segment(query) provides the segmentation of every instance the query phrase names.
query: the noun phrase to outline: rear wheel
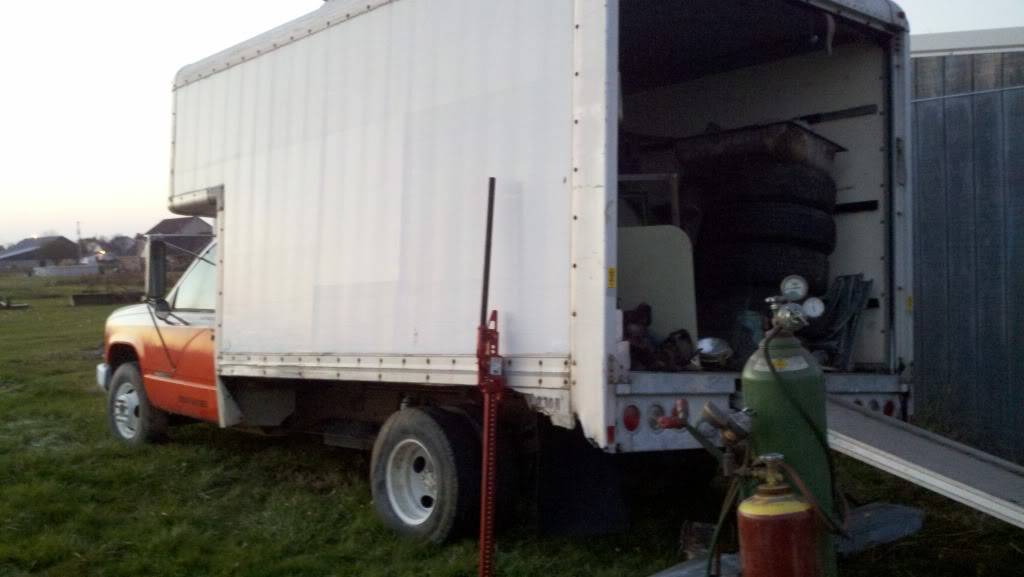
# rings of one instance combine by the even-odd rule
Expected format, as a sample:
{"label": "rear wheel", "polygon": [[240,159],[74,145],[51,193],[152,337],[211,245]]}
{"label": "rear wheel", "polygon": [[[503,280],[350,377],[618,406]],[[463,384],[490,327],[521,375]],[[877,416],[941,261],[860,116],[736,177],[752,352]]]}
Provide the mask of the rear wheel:
{"label": "rear wheel", "polygon": [[386,525],[402,534],[433,543],[443,543],[453,536],[471,527],[476,520],[479,502],[480,464],[479,446],[476,433],[463,417],[434,408],[410,408],[398,412],[391,416],[382,428],[374,445],[371,466],[371,480],[374,505],[379,516]]}
{"label": "rear wheel", "polygon": [[151,405],[146,394],[138,364],[130,361],[119,366],[112,376],[108,397],[108,417],[111,430],[116,438],[128,444],[137,445],[157,441],[164,436],[167,426],[167,414]]}

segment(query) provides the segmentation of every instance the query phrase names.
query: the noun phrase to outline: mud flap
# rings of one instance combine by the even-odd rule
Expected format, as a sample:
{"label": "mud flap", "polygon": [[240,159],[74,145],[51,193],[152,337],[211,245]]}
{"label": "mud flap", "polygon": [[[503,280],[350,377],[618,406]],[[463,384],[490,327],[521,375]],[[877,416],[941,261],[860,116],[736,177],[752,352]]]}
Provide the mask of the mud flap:
{"label": "mud flap", "polygon": [[545,423],[541,428],[539,445],[536,496],[538,530],[547,535],[600,535],[625,531],[628,525],[628,512],[621,490],[621,479],[614,462],[614,457],[592,446],[585,439],[579,427],[570,431]]}

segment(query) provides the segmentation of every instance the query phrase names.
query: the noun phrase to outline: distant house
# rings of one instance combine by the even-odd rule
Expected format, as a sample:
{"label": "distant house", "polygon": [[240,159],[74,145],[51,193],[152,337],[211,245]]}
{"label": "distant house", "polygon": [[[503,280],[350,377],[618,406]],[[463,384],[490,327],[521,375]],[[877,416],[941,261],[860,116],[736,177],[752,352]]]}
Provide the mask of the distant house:
{"label": "distant house", "polygon": [[145,245],[146,241],[143,235],[139,234],[134,237],[119,235],[112,238],[109,243],[117,263],[117,269],[123,272],[137,273],[143,271],[144,261]]}
{"label": "distant house", "polygon": [[0,253],[0,270],[15,270],[28,272],[37,267],[57,265],[64,261],[77,259],[79,254],[79,248],[76,243],[62,236],[47,236],[43,237],[24,239]]}
{"label": "distant house", "polygon": [[147,241],[139,244],[140,266],[144,268],[148,239],[159,238],[167,245],[168,270],[175,271],[184,270],[193,260],[195,255],[201,252],[213,239],[213,229],[211,225],[199,217],[166,218],[145,233]]}
{"label": "distant house", "polygon": [[140,242],[141,236],[135,238],[119,235],[112,238],[109,243],[112,248],[115,255],[119,257],[128,256],[138,256],[138,243]]}
{"label": "distant house", "polygon": [[[213,236],[213,228],[209,223],[198,217],[165,218],[144,234],[148,237],[159,236],[168,244],[178,247],[192,253],[198,253],[209,244]],[[169,252],[181,252],[174,251],[173,247],[169,247]]]}
{"label": "distant house", "polygon": [[82,264],[89,264],[112,263],[117,260],[117,255],[111,243],[97,238],[80,239],[79,244],[82,248]]}

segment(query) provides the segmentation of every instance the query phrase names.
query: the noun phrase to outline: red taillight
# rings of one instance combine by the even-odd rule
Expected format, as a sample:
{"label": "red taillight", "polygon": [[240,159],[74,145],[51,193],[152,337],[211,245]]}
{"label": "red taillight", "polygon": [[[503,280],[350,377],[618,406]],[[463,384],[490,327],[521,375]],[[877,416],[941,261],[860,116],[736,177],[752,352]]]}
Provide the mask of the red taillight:
{"label": "red taillight", "polygon": [[639,426],[641,417],[640,410],[635,405],[629,405],[624,409],[622,418],[623,424],[627,431],[634,432]]}
{"label": "red taillight", "polygon": [[893,416],[895,410],[895,406],[894,401],[890,400],[885,403],[883,410],[883,413],[887,416]]}

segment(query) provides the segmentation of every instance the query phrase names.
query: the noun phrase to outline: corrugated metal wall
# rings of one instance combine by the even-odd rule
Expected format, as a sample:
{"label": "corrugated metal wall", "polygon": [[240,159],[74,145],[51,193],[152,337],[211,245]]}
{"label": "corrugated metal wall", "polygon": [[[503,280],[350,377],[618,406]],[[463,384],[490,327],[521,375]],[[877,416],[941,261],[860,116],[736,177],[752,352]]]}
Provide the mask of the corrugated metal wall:
{"label": "corrugated metal wall", "polygon": [[915,398],[918,415],[936,419],[969,443],[1016,460],[1024,460],[1024,52],[918,58],[914,60],[915,218]]}

